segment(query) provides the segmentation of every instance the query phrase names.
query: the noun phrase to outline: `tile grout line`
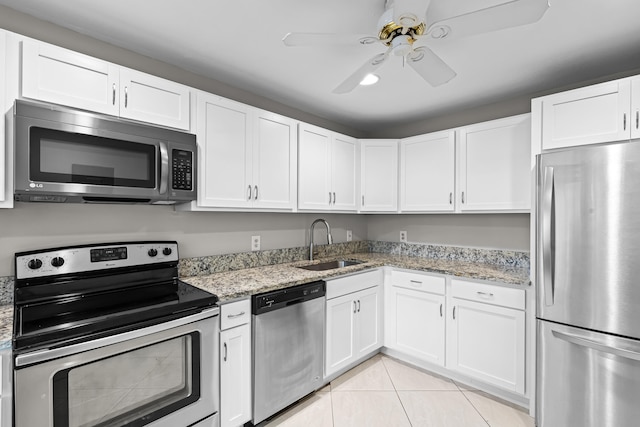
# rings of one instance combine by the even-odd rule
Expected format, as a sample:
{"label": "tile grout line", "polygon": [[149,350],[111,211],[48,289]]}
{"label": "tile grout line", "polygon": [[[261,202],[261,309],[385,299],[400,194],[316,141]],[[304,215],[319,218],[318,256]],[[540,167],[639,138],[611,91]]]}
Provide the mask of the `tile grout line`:
{"label": "tile grout line", "polygon": [[489,422],[476,406],[473,403],[464,392],[458,385],[456,382],[456,386],[457,386],[464,397],[471,405],[476,411],[487,425],[487,426],[491,427],[491,425]]}
{"label": "tile grout line", "polygon": [[409,423],[409,426],[413,427],[413,424],[408,414],[403,402],[398,393],[398,391],[391,375],[385,363],[384,362],[384,356],[381,356],[381,361],[384,368],[391,382],[394,389],[394,391]]}

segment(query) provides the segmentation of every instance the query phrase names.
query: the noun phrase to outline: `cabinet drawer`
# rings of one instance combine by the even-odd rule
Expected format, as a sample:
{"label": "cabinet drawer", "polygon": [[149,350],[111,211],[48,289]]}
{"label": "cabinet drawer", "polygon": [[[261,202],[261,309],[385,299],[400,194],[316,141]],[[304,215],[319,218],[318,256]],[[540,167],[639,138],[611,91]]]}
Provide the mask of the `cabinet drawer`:
{"label": "cabinet drawer", "polygon": [[250,322],[251,310],[251,300],[248,298],[243,300],[221,305],[220,316],[221,314],[220,324],[221,330],[224,330]]}
{"label": "cabinet drawer", "polygon": [[424,292],[435,293],[435,294],[444,295],[445,291],[445,278],[435,276],[413,273],[398,271],[392,271],[392,285],[398,287]]}
{"label": "cabinet drawer", "polygon": [[523,310],[525,309],[525,291],[523,290],[491,285],[452,279],[452,297],[486,303]]}
{"label": "cabinet drawer", "polygon": [[326,300],[334,298],[361,290],[375,286],[383,285],[383,273],[381,269],[377,269],[377,270],[365,272],[335,279],[327,280],[326,293]]}

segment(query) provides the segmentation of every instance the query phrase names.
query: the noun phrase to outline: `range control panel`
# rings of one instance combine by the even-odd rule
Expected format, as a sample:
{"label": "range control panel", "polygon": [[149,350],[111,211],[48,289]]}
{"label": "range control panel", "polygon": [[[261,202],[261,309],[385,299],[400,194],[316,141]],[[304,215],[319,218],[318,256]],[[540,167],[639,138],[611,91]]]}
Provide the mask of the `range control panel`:
{"label": "range control panel", "polygon": [[177,241],[159,241],[157,242],[138,242],[69,247],[19,253],[15,254],[16,272],[16,280],[101,270],[116,268],[154,264],[163,262],[178,261],[178,252]]}

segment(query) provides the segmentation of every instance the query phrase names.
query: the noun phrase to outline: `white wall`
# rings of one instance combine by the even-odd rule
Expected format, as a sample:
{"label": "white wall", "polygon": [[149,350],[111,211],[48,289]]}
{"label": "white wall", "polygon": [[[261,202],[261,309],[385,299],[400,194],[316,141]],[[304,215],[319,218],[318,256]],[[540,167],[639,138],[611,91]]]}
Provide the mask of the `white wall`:
{"label": "white wall", "polygon": [[399,242],[399,231],[407,231],[408,242],[508,250],[529,251],[529,214],[470,214],[406,215],[380,215],[368,217],[367,226],[367,235],[369,240],[377,240]]}
{"label": "white wall", "polygon": [[[330,223],[335,243],[346,242],[346,229],[353,230],[353,240],[366,240],[366,220],[364,216],[344,214],[239,213],[209,212],[175,212],[171,206],[136,206],[65,204],[16,203],[15,209],[0,209],[0,276],[14,275],[14,252],[87,243],[166,239],[178,241],[182,258],[250,251],[251,235],[261,235],[261,250],[304,246],[308,244],[308,229],[315,218],[324,218]],[[316,243],[326,244],[324,227],[318,226],[316,230]]]}

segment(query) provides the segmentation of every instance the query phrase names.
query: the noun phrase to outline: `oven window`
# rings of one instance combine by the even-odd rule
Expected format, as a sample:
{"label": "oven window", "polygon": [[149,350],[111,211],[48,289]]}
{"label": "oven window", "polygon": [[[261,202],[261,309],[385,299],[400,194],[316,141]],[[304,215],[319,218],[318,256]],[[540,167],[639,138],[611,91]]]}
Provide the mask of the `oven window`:
{"label": "oven window", "polygon": [[132,142],[42,128],[32,127],[30,131],[30,179],[36,181],[134,187],[155,188],[156,164],[156,145]]}
{"label": "oven window", "polygon": [[190,334],[168,340],[58,372],[54,376],[54,427],[126,426],[143,426],[196,401],[200,398],[200,362],[199,335],[195,332]]}

